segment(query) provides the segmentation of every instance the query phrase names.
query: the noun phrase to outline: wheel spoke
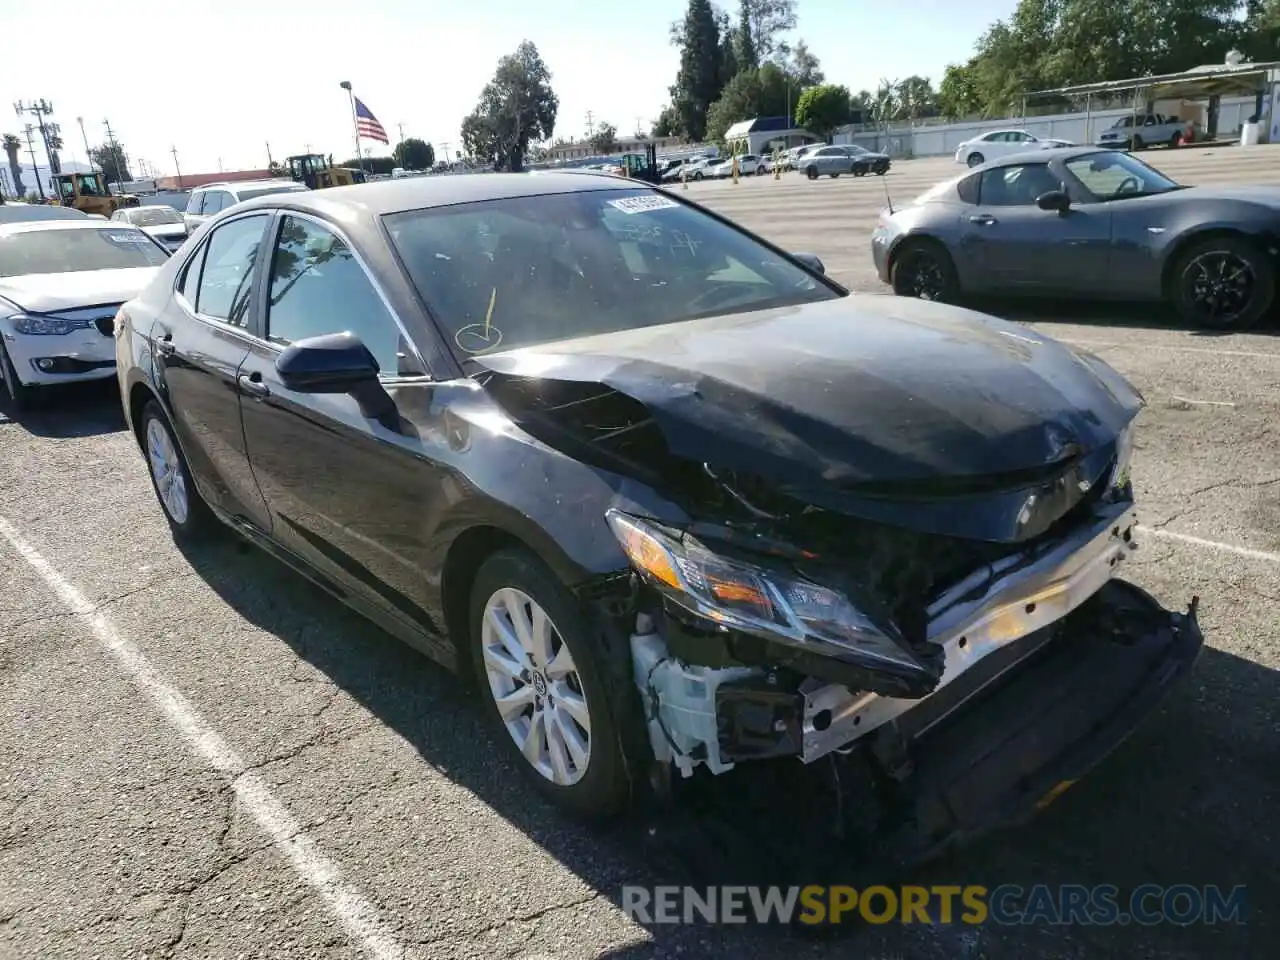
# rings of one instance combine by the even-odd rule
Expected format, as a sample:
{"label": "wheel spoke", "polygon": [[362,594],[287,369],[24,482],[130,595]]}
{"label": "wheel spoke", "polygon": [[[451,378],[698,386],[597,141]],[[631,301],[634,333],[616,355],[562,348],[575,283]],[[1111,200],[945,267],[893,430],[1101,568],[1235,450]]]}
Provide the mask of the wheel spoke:
{"label": "wheel spoke", "polygon": [[568,784],[572,779],[570,771],[563,730],[554,712],[545,720],[548,751],[552,772],[552,780],[558,784]]}
{"label": "wheel spoke", "polygon": [[591,732],[590,718],[585,699],[581,694],[572,690],[565,684],[561,683],[556,685],[554,697],[557,709],[562,711],[575,721],[589,736]]}
{"label": "wheel spoke", "polygon": [[567,645],[562,643],[555,655],[545,667],[544,671],[548,679],[554,681],[562,680],[577,670],[571,653]]}
{"label": "wheel spoke", "polygon": [[562,704],[558,702],[556,710],[553,716],[553,725],[563,745],[567,750],[575,768],[580,770],[585,767],[588,755],[588,745],[573,721],[561,711]]}
{"label": "wheel spoke", "polygon": [[522,680],[521,673],[523,668],[521,663],[513,659],[510,652],[505,645],[495,645],[485,644],[483,651],[483,659],[487,669],[496,672],[513,681]]}
{"label": "wheel spoke", "polygon": [[541,769],[543,762],[542,757],[546,735],[545,720],[545,713],[536,709],[530,720],[527,735],[521,747],[526,760],[537,768]]}
{"label": "wheel spoke", "polygon": [[540,668],[546,668],[553,660],[552,643],[553,627],[545,612],[535,603],[532,607],[532,614],[530,622],[530,644],[528,648],[535,665]]}
{"label": "wheel spoke", "polygon": [[495,696],[495,702],[504,721],[509,723],[523,714],[526,709],[534,704],[535,697],[532,686],[522,684],[509,693],[503,696]]}
{"label": "wheel spoke", "polygon": [[486,613],[487,621],[510,659],[515,663],[523,665],[526,659],[524,650],[510,623],[503,614],[508,608],[502,604],[489,607]]}
{"label": "wheel spoke", "polygon": [[524,597],[511,590],[504,590],[501,596],[500,602],[508,617],[521,651],[529,658],[535,650],[532,635],[533,628],[527,608],[528,604]]}

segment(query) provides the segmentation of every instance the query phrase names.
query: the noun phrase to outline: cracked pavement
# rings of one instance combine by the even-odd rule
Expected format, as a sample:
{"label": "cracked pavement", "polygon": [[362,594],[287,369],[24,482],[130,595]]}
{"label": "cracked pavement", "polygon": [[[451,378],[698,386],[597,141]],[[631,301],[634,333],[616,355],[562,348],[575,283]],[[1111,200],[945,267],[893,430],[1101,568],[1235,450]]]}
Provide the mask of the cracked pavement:
{"label": "cracked pavement", "polygon": [[[769,777],[744,770],[694,791],[685,807],[662,817],[648,810],[610,828],[573,825],[538,803],[501,761],[477,711],[448,674],[360,619],[286,569],[231,537],[182,553],[170,539],[133,440],[124,433],[112,384],[65,391],[47,409],[13,422],[0,407],[0,513],[129,640],[245,761],[238,775],[258,778],[387,923],[408,956],[438,958],[824,958],[829,957],[1010,958],[1265,956],[1277,954],[1275,865],[1280,855],[1274,812],[1280,797],[1280,564],[1169,539],[1144,536],[1126,574],[1174,607],[1199,594],[1207,648],[1189,682],[1114,756],[1031,823],[970,847],[910,879],[924,883],[1247,884],[1252,909],[1248,928],[851,927],[820,938],[771,929],[637,926],[618,907],[623,883],[847,881],[847,853],[831,845],[804,790],[817,769]],[[237,799],[232,783],[204,765],[26,563],[0,539],[0,545],[0,958],[248,958],[345,960],[365,955]],[[1091,349],[1132,379],[1148,398],[1134,453],[1141,519],[1146,527],[1262,551],[1280,551],[1280,339],[1273,332],[1217,337],[1180,330],[1157,308],[1047,310],[995,304],[989,308]],[[834,276],[859,291],[882,293],[869,264],[868,238],[886,188],[907,197],[959,168],[932,160],[898,163],[886,181],[871,179],[696,184],[688,193],[788,248],[817,252]],[[1272,151],[1189,149],[1148,158],[1185,182],[1280,182]]]}

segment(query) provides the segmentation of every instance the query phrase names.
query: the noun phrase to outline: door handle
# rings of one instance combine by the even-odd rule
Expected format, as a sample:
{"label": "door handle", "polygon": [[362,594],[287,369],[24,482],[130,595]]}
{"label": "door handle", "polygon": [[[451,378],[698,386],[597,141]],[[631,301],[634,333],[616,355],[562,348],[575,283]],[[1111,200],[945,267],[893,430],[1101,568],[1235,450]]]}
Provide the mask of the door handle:
{"label": "door handle", "polygon": [[980,225],[993,225],[999,222],[996,218],[988,214],[969,216],[969,222]]}
{"label": "door handle", "polygon": [[155,344],[156,350],[161,356],[170,357],[176,353],[176,348],[172,342],[172,333],[166,333],[163,337],[157,340]]}
{"label": "door handle", "polygon": [[238,388],[244,394],[258,398],[264,398],[270,395],[271,391],[267,385],[261,381],[260,373],[248,375],[242,374],[237,377]]}

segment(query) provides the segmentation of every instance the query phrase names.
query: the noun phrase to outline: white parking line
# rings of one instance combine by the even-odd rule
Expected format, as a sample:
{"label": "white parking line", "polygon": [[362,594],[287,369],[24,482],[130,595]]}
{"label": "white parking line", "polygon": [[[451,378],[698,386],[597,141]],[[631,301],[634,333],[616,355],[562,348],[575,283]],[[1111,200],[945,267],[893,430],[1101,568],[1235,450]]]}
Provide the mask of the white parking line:
{"label": "white parking line", "polygon": [[1280,352],[1221,350],[1144,342],[1129,342],[1086,340],[1062,337],[1053,337],[1063,342],[1088,347],[1131,347],[1139,349],[1153,349],[1206,355],[1266,359],[1280,359]]}
{"label": "white parking line", "polygon": [[1186,534],[1178,533],[1164,529],[1139,526],[1137,530],[1146,535],[1178,541],[1193,545],[1230,553],[1240,556],[1272,563],[1280,563],[1280,553],[1271,552],[1214,541]]}
{"label": "white parking line", "polygon": [[97,641],[135,685],[153,701],[169,723],[207,763],[227,779],[239,802],[301,877],[317,891],[349,936],[376,960],[403,960],[407,953],[373,907],[344,877],[336,864],[329,860],[262,780],[216,731],[209,726],[181,693],[165,681],[137,647],[121,635],[109,619],[39,553],[6,519],[0,516],[0,534],[33,569],[71,612],[83,618]]}

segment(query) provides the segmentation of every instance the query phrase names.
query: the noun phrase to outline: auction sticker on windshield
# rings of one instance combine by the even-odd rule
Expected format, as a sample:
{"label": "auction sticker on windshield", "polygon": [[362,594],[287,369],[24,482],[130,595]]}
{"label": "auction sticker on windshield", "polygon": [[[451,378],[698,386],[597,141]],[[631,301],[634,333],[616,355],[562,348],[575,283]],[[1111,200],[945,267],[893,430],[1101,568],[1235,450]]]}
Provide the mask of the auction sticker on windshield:
{"label": "auction sticker on windshield", "polygon": [[103,232],[104,238],[113,243],[122,244],[149,244],[152,242],[145,234],[138,232]]}
{"label": "auction sticker on windshield", "polygon": [[634,214],[679,207],[679,203],[666,197],[655,195],[640,195],[609,201],[609,204],[621,212],[628,214]]}

